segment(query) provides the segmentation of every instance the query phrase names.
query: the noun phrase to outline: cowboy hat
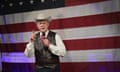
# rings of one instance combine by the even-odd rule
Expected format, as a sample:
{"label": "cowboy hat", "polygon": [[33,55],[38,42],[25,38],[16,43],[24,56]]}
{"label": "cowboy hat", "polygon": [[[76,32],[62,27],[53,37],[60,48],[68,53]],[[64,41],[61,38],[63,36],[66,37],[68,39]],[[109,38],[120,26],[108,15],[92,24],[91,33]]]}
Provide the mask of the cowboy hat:
{"label": "cowboy hat", "polygon": [[38,15],[35,20],[38,21],[44,20],[51,21],[51,16],[50,16],[43,14],[38,14]]}

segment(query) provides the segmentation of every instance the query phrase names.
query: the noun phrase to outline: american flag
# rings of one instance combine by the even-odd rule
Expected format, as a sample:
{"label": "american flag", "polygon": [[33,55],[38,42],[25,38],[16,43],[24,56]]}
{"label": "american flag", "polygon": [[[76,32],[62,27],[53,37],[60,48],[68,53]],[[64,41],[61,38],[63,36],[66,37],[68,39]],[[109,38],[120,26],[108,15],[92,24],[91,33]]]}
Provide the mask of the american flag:
{"label": "american flag", "polygon": [[26,44],[29,40],[30,35],[32,30],[37,30],[37,29],[35,25],[34,20],[39,13],[43,13],[47,15],[51,15],[53,20],[52,21],[50,25],[50,29],[58,33],[62,38],[64,42],[67,49],[67,53],[64,57],[60,57],[61,67],[61,72],[120,72],[120,0],[0,0],[0,49],[2,56],[1,54],[2,68],[3,72],[34,72],[34,57],[32,58],[28,58],[23,54]]}

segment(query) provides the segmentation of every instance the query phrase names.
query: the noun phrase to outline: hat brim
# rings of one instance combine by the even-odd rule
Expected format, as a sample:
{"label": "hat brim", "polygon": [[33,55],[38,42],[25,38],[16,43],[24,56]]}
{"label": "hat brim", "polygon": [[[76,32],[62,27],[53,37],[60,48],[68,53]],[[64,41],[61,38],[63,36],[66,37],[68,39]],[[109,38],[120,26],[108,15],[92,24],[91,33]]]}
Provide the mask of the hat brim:
{"label": "hat brim", "polygon": [[49,18],[37,19],[34,20],[36,21],[49,21],[50,22],[51,21],[51,17],[47,17]]}
{"label": "hat brim", "polygon": [[51,16],[47,16],[46,14],[39,14],[35,20],[36,21],[43,21],[43,20],[47,21],[51,21]]}

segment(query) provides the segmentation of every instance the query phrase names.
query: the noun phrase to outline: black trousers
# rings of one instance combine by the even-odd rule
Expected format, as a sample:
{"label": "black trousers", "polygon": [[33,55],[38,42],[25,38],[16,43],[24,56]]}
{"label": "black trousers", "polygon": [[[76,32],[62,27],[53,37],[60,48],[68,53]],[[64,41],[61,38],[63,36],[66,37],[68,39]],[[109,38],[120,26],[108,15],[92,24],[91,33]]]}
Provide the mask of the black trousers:
{"label": "black trousers", "polygon": [[46,67],[40,68],[35,67],[35,72],[60,72],[60,66],[58,65],[54,68],[50,68]]}

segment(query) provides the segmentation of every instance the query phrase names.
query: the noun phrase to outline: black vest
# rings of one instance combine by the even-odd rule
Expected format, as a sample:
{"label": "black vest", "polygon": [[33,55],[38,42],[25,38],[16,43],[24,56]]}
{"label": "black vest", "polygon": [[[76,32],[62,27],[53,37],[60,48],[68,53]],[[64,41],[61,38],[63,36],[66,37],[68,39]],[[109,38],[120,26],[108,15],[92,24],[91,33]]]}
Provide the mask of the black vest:
{"label": "black vest", "polygon": [[[36,60],[35,64],[38,66],[43,67],[53,67],[58,64],[59,64],[59,60],[58,56],[53,54],[49,49],[49,48],[44,46],[40,38],[40,33],[37,33],[36,35],[36,39],[34,43],[35,53],[35,62]],[[51,44],[56,45],[56,43],[55,36],[57,34],[51,31],[49,31],[47,38],[50,42]]]}

